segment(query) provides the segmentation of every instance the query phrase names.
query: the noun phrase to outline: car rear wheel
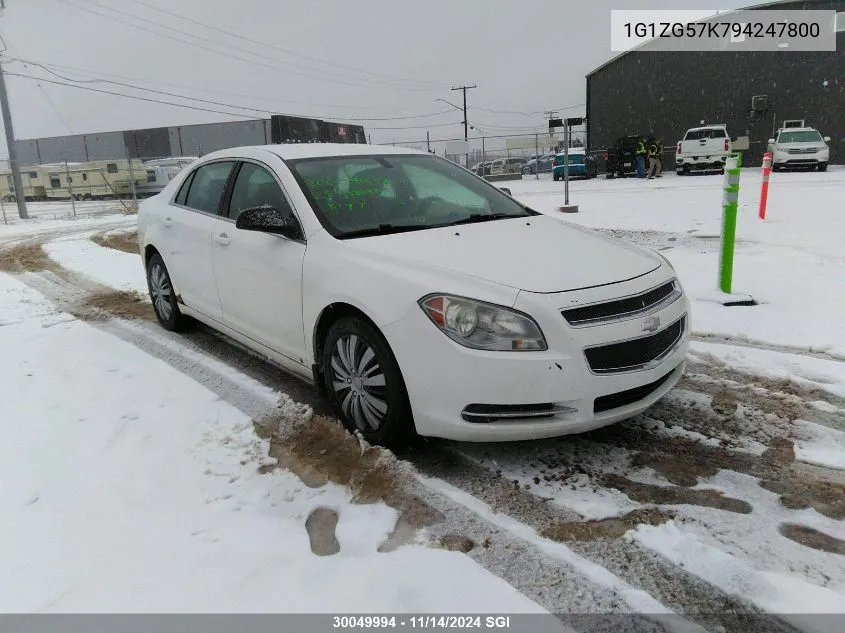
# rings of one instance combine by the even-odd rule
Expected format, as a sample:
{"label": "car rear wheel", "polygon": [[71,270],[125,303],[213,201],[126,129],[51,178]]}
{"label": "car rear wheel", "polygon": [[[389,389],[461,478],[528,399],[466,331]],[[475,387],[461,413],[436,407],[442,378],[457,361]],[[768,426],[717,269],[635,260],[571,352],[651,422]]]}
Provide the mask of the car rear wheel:
{"label": "car rear wheel", "polygon": [[322,369],[327,391],[338,416],[349,431],[359,433],[371,444],[391,446],[406,442],[414,436],[415,432],[409,399],[399,367],[385,339],[373,325],[358,317],[343,317],[330,327],[325,337],[322,358]]}
{"label": "car rear wheel", "polygon": [[164,328],[171,331],[176,331],[182,329],[186,322],[186,318],[179,309],[176,299],[176,295],[166,267],[160,255],[156,252],[149,260],[147,268],[147,277],[149,293],[157,319]]}

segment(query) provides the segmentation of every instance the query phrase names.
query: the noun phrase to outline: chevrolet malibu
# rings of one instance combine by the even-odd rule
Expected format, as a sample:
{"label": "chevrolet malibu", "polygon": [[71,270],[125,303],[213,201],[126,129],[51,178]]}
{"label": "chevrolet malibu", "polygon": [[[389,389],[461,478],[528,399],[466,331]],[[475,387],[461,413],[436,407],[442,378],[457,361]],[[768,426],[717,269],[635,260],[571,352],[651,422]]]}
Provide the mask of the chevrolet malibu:
{"label": "chevrolet malibu", "polygon": [[343,423],[372,443],[392,444],[415,434],[470,441],[526,440],[582,432],[628,418],[648,408],[675,385],[683,372],[690,328],[689,303],[670,263],[658,254],[540,214],[470,172],[446,160],[424,152],[366,145],[293,144],[230,149],[207,155],[181,172],[160,194],[143,202],[138,217],[139,241],[153,306],[161,326],[176,331],[191,317],[232,338],[286,370],[315,383],[331,401]]}

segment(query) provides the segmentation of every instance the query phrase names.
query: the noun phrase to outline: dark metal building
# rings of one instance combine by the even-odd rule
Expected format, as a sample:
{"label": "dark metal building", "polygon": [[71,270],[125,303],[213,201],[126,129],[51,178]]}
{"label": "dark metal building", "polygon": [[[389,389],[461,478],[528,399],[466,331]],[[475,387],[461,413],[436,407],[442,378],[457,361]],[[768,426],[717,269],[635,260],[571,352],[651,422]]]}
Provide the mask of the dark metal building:
{"label": "dark metal building", "polygon": [[247,145],[258,145],[293,142],[333,142],[366,143],[365,132],[363,126],[329,122],[317,119],[275,115],[268,119],[263,119],[85,134],[57,137],[17,140],[16,147],[21,165],[57,163],[64,161],[83,162],[121,158],[135,158],[146,159],[176,156],[199,156],[218,150]]}
{"label": "dark metal building", "polygon": [[[760,165],[769,139],[784,120],[804,119],[807,125],[830,137],[830,163],[845,164],[845,0],[792,0],[748,7],[751,10],[837,10],[836,52],[757,52],[738,50],[668,52],[650,49],[648,44],[618,56],[587,75],[587,133],[590,151],[599,151],[611,146],[616,138],[627,135],[650,134],[662,139],[668,153],[688,128],[704,124],[725,123],[732,139],[748,137],[749,144],[744,156],[744,165]],[[666,169],[675,167],[667,152]]]}

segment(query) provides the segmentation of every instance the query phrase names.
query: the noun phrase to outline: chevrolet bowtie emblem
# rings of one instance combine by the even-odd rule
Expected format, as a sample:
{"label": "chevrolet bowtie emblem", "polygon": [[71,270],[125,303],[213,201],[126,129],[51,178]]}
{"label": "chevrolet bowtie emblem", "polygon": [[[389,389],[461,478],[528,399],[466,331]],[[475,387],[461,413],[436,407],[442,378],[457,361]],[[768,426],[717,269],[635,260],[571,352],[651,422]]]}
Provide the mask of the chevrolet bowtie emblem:
{"label": "chevrolet bowtie emblem", "polygon": [[658,330],[660,326],[660,316],[652,316],[643,320],[642,325],[642,332],[654,332]]}

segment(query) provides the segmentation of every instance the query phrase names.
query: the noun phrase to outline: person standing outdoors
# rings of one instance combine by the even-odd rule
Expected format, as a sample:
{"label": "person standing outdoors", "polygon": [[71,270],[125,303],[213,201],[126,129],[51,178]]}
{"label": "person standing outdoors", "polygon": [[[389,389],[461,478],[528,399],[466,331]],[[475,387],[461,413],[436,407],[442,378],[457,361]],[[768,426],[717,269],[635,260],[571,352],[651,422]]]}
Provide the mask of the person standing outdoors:
{"label": "person standing outdoors", "polygon": [[655,177],[662,177],[662,151],[663,153],[662,139],[658,139],[650,142],[648,149],[649,165],[648,178],[651,179]]}
{"label": "person standing outdoors", "polygon": [[636,175],[638,178],[642,178],[646,177],[645,157],[647,152],[643,138],[641,136],[638,141],[636,152]]}

